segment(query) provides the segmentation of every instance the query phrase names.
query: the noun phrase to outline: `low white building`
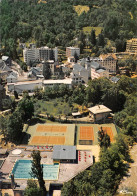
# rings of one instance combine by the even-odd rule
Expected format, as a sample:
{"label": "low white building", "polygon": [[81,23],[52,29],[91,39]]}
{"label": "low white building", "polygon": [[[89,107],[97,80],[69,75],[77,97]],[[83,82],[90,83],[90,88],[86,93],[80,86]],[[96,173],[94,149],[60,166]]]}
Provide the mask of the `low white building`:
{"label": "low white building", "polygon": [[72,88],[72,83],[73,83],[72,79],[68,78],[69,79],[55,80],[44,80],[43,82],[43,86],[44,88],[48,87],[52,87],[51,88],[55,85],[60,85],[64,84],[68,86],[68,88]]}
{"label": "low white building", "polygon": [[22,82],[10,83],[7,84],[8,88],[8,91],[12,92],[15,91],[18,93],[22,93],[24,91],[32,92],[37,88],[41,88],[39,89],[43,88],[42,81],[43,80],[36,80],[34,81],[26,81]]}

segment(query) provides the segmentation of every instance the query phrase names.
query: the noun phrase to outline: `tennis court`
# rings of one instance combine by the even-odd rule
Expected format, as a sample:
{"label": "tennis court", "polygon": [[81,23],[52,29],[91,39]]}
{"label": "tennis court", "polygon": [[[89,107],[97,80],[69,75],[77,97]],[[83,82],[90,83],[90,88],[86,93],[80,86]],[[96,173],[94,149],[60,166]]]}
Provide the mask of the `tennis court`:
{"label": "tennis court", "polygon": [[[111,127],[102,127],[103,131],[107,133],[109,135],[111,143],[112,141],[113,143],[114,137],[113,132]],[[101,126],[100,129],[98,130],[101,130]]]}
{"label": "tennis court", "polygon": [[38,125],[36,131],[37,132],[62,132],[60,133],[65,132],[67,131],[67,126],[52,125]]}
{"label": "tennis court", "polygon": [[93,127],[87,126],[81,126],[80,129],[80,140],[94,140],[94,136]]}
{"label": "tennis court", "polygon": [[47,145],[45,144],[49,145],[47,144],[52,145],[58,144],[59,145],[64,145],[65,143],[65,137],[63,136],[33,136],[33,137],[30,143],[31,145],[38,144],[42,144]]}

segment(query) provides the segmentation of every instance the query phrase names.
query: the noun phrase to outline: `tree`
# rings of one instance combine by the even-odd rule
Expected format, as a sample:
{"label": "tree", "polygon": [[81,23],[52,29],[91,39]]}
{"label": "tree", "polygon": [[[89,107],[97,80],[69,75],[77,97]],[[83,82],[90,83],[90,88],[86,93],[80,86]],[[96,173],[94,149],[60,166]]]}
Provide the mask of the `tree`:
{"label": "tree", "polygon": [[33,101],[29,98],[31,97],[25,97],[18,103],[17,110],[18,111],[21,113],[23,121],[25,121],[32,118],[34,111],[34,106]]}
{"label": "tree", "polygon": [[98,41],[98,46],[100,46],[104,47],[105,43],[104,36],[102,32],[99,34]]}
{"label": "tree", "polygon": [[29,179],[27,182],[27,186],[24,192],[24,196],[41,196],[42,194],[40,188],[38,188],[36,181]]}
{"label": "tree", "polygon": [[16,142],[20,140],[19,139],[22,133],[23,127],[23,123],[21,113],[18,111],[14,111],[9,117],[7,121],[7,129],[6,136],[8,140],[12,142]]}
{"label": "tree", "polygon": [[16,99],[18,99],[18,95],[17,91],[14,91],[15,100]]}
{"label": "tree", "polygon": [[31,175],[33,178],[37,178],[39,183],[39,185],[43,193],[43,196],[47,195],[46,194],[45,182],[43,178],[43,167],[40,162],[41,162],[41,158],[40,153],[39,151],[33,151],[31,155],[33,159],[32,161],[32,165],[31,170],[32,170]]}
{"label": "tree", "polygon": [[103,148],[103,147],[108,148],[110,145],[110,138],[108,134],[107,134],[105,130],[104,131],[102,127],[101,126],[101,130],[98,131],[98,139],[100,147]]}
{"label": "tree", "polygon": [[51,73],[50,66],[48,62],[44,62],[46,63],[43,63],[43,75],[45,79],[49,79],[51,77]]}
{"label": "tree", "polygon": [[76,52],[75,51],[74,55],[75,62],[76,64],[79,58]]}
{"label": "tree", "polygon": [[7,123],[7,119],[5,118],[1,115],[0,118],[0,135],[1,133],[4,137],[5,139],[6,137]]}
{"label": "tree", "polygon": [[94,46],[96,45],[96,37],[94,28],[91,32],[90,37],[91,44]]}

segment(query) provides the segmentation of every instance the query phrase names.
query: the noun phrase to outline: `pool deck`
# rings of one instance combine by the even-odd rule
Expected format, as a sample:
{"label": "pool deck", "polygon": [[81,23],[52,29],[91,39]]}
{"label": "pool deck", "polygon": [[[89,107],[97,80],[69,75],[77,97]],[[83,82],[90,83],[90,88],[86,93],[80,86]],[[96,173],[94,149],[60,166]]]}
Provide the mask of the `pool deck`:
{"label": "pool deck", "polygon": [[[92,152],[90,151],[88,151],[84,150],[86,151],[81,151],[81,158],[80,160],[78,156],[78,163],[60,163],[59,169],[58,180],[54,181],[45,181],[46,186],[50,186],[49,185],[50,182],[55,183],[62,183],[66,182],[74,177],[79,173],[83,171],[87,168],[93,164]],[[9,180],[10,182],[9,175],[11,172],[17,159],[21,159],[32,160],[31,155],[32,151],[27,151],[21,148],[22,152],[20,155],[13,155],[12,152],[10,152],[3,165],[1,169],[0,176],[0,180]],[[41,163],[44,164],[53,164],[52,154],[53,152],[42,151],[41,154],[42,160],[41,158]],[[25,189],[25,188],[27,184],[27,180],[25,179],[15,179],[16,184],[17,182],[18,189]],[[85,159],[85,155],[86,153],[86,157]]]}

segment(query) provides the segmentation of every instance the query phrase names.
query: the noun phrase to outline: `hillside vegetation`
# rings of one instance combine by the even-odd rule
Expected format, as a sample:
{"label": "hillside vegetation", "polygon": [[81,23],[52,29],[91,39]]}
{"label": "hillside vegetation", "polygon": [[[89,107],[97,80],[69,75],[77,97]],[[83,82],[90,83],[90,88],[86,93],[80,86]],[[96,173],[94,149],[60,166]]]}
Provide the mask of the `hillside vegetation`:
{"label": "hillside vegetation", "polygon": [[[38,0],[33,0],[21,1],[19,0],[15,2],[10,0],[2,0],[0,4],[1,14],[0,18],[1,24],[0,32],[2,39],[2,54],[9,55],[15,59],[18,57],[17,48],[17,40],[20,40],[20,42],[27,42],[32,39],[36,40],[36,43],[38,47],[45,45],[50,46],[48,47],[60,46],[64,48],[71,45],[79,45],[76,41],[80,34],[83,27],[103,27],[103,33],[105,38],[107,38],[115,43],[117,42],[122,45],[126,40],[131,38],[137,36],[137,19],[137,4],[136,0],[91,0],[93,1],[85,0],[72,0],[66,1],[62,0],[58,1],[54,0],[46,0],[47,3],[43,3]],[[78,13],[75,11],[74,6],[79,9]]]}

